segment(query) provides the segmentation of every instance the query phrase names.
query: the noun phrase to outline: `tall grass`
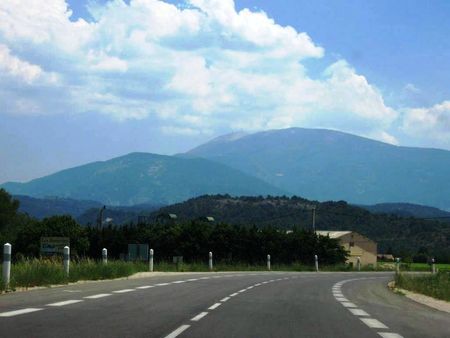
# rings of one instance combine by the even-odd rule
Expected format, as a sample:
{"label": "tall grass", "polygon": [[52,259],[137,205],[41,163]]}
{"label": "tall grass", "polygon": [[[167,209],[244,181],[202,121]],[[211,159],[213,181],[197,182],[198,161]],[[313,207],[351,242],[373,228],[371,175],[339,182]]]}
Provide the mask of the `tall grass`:
{"label": "tall grass", "polygon": [[[69,278],[66,276],[63,269],[63,265],[61,260],[47,260],[32,259],[25,260],[12,264],[11,270],[10,289],[14,290],[19,287],[27,288],[37,286],[45,286],[59,284],[64,284],[81,280],[90,280],[109,279],[129,276],[137,272],[143,271],[147,271],[148,265],[143,263],[139,263],[119,261],[109,261],[106,265],[101,262],[88,259],[84,259],[76,262],[71,262]],[[4,290],[4,285],[0,275],[0,290]]]}
{"label": "tall grass", "polygon": [[396,286],[404,289],[419,293],[439,299],[450,301],[450,272],[440,272],[436,274],[422,275],[414,275],[399,273],[401,274],[396,274],[395,281]]}

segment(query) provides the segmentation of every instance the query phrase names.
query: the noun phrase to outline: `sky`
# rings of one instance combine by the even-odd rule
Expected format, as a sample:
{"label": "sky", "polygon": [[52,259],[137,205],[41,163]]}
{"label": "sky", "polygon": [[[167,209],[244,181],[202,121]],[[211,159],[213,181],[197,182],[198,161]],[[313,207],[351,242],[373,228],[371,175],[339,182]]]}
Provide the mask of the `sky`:
{"label": "sky", "polygon": [[250,132],[291,127],[326,128],[343,131],[397,145],[450,149],[450,1],[388,0],[314,0],[189,0],[185,1],[137,0],[68,0],[7,0],[0,3],[0,182],[29,180],[69,167],[139,151],[168,154],[184,152],[217,136],[232,132]]}

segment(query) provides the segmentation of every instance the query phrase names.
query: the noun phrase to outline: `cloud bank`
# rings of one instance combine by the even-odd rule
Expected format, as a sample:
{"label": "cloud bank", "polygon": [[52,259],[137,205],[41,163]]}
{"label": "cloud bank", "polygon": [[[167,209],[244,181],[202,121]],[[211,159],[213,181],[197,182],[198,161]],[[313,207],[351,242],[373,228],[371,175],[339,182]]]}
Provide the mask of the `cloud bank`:
{"label": "cloud bank", "polygon": [[[309,75],[304,61],[322,58],[325,52],[321,46],[316,45],[306,33],[296,31],[293,27],[279,25],[264,12],[245,9],[237,12],[233,0],[190,0],[178,6],[158,0],[115,0],[102,4],[91,3],[89,10],[93,19],[89,22],[82,19],[73,20],[71,11],[64,0],[7,0],[0,3],[0,114],[102,114],[117,120],[153,118],[159,123],[162,131],[187,135],[216,133],[225,130],[255,130],[296,126],[333,128],[370,136],[392,143],[398,142],[388,131],[391,126],[400,116],[396,110],[386,105],[379,90],[342,59],[328,66],[319,77],[314,78]],[[420,127],[423,121],[438,123],[439,107],[434,107],[426,111],[410,110],[402,127],[410,131]]]}

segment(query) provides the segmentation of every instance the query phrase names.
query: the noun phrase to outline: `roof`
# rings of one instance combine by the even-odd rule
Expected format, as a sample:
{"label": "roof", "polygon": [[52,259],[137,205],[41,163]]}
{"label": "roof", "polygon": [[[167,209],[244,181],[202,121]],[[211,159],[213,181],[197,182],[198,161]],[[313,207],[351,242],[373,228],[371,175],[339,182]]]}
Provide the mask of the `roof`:
{"label": "roof", "polygon": [[352,233],[352,231],[330,231],[322,230],[320,231],[316,231],[316,234],[323,236],[328,236],[331,238],[340,238],[348,234]]}

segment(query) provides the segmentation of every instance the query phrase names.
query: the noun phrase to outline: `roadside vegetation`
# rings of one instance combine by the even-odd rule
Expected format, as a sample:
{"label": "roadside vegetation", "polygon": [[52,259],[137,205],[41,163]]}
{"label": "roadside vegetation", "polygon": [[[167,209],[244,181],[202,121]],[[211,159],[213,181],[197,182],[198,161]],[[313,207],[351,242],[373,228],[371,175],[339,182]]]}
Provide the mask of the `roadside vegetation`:
{"label": "roadside vegetation", "polygon": [[396,274],[395,281],[396,287],[423,294],[428,296],[447,301],[450,301],[450,272],[440,272],[436,274],[419,275],[405,274],[404,273]]}
{"label": "roadside vegetation", "polygon": [[[13,264],[11,268],[11,276],[9,289],[14,290],[18,288],[28,288],[38,286],[48,286],[52,285],[65,284],[82,280],[95,280],[110,279],[129,276],[135,273],[148,270],[148,265],[143,263],[137,262],[111,261],[106,264],[88,259],[84,259],[77,262],[71,262],[70,267],[70,273],[68,277],[64,274],[63,264],[61,259],[28,259]],[[1,286],[0,290],[4,290],[4,284],[0,277]]]}

